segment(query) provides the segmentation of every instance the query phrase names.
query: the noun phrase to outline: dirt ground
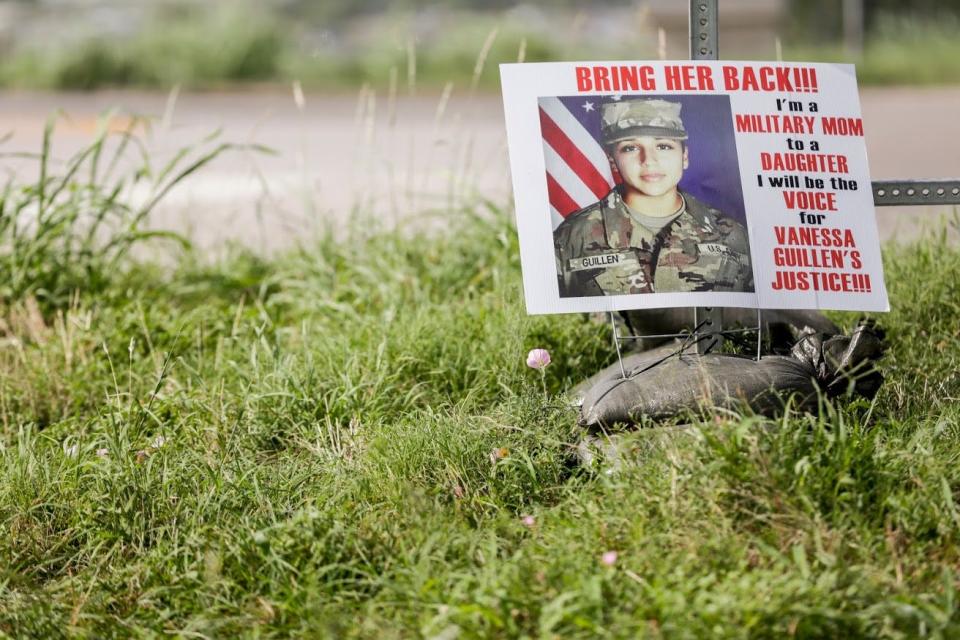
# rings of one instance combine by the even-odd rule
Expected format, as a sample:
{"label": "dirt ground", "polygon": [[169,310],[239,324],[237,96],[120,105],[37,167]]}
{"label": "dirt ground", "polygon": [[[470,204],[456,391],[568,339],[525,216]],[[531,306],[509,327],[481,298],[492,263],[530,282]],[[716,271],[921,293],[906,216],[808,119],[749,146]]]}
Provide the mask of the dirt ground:
{"label": "dirt ground", "polygon": [[[152,118],[146,144],[154,169],[183,147],[212,148],[214,143],[198,146],[203,138],[219,130],[218,141],[267,145],[273,154],[246,149],[230,150],[172,191],[151,221],[153,226],[189,232],[198,244],[211,248],[233,240],[267,251],[288,246],[325,226],[343,224],[353,211],[371,212],[392,222],[404,220],[411,214],[487,199],[499,205],[508,201],[510,185],[501,100],[498,95],[402,96],[394,100],[381,94],[307,95],[298,101],[292,90],[236,93],[194,93],[178,95],[137,92],[102,92],[83,94],[0,92],[0,134],[11,133],[0,152],[39,152],[45,120],[58,109],[63,113],[57,124],[51,153],[60,162],[90,142],[100,116],[109,110]],[[861,96],[872,179],[960,178],[960,119],[956,118],[960,87],[865,89]],[[949,211],[949,207],[884,207],[876,209],[882,239],[914,238],[922,225]],[[26,180],[36,175],[36,160],[6,156],[0,158],[4,173],[14,172]],[[127,126],[128,118],[122,116],[113,121],[115,129]],[[148,187],[140,186],[133,197],[147,198]],[[126,168],[138,162],[129,157]]]}

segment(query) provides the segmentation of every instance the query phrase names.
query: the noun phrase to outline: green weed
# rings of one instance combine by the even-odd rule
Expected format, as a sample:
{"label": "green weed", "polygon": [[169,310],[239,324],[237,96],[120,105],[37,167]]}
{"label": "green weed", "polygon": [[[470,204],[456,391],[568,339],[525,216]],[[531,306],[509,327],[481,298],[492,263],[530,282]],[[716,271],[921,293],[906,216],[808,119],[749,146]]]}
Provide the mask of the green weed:
{"label": "green weed", "polygon": [[[144,223],[158,202],[181,181],[236,145],[218,142],[214,134],[195,147],[183,148],[162,166],[153,166],[141,139],[151,122],[140,118],[119,118],[109,113],[102,118],[94,141],[59,166],[53,159],[49,148],[58,116],[51,116],[44,129],[41,153],[37,157],[37,181],[24,183],[14,175],[9,176],[0,195],[0,301],[8,305],[16,301],[37,301],[44,312],[69,307],[71,297],[81,289],[87,295],[106,294],[134,248],[147,240],[163,238],[185,247],[190,245],[185,237],[168,231],[147,230]],[[131,194],[139,187],[142,195],[134,202]]]}

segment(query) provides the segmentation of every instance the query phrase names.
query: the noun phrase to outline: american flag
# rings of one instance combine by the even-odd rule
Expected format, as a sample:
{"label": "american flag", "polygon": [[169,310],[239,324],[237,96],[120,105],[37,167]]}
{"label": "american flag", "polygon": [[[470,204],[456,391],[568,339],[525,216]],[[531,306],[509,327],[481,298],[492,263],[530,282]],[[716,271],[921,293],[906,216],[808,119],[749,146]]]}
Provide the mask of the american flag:
{"label": "american flag", "polygon": [[604,151],[599,142],[599,113],[601,102],[598,98],[575,97],[545,97],[539,99],[539,113],[545,158],[546,176],[553,228],[557,227],[566,216],[603,198],[619,180],[613,173]]}

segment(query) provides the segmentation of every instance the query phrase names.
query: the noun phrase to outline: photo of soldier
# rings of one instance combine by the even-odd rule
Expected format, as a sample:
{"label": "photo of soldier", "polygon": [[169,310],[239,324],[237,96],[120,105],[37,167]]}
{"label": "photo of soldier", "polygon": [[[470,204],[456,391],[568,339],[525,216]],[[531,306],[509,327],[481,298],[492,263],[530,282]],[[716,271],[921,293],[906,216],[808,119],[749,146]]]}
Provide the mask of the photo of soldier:
{"label": "photo of soldier", "polygon": [[681,115],[682,105],[677,101],[647,98],[616,100],[600,105],[600,140],[612,170],[621,180],[604,198],[569,215],[553,232],[560,297],[573,297],[678,292],[754,292],[748,235],[743,224],[677,186],[690,164],[689,136]]}

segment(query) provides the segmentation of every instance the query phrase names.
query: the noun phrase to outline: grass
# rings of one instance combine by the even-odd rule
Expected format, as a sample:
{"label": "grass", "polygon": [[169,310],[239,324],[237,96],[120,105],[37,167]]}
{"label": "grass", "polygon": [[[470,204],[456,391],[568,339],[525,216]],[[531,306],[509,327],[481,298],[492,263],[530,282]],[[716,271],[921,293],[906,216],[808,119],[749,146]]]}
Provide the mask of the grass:
{"label": "grass", "polygon": [[[16,637],[470,637],[821,637],[950,638],[958,631],[960,395],[960,251],[944,232],[884,253],[893,311],[879,317],[891,341],[885,384],[874,402],[826,405],[818,416],[789,415],[771,425],[757,418],[719,414],[684,433],[653,429],[634,435],[635,456],[613,474],[572,467],[567,446],[579,439],[574,415],[561,401],[562,390],[612,361],[607,327],[580,316],[528,317],[522,308],[518,248],[511,212],[495,205],[444,214],[453,233],[392,232],[359,220],[341,242],[325,235],[269,260],[239,250],[214,263],[185,250],[170,267],[136,260],[131,250],[85,255],[92,285],[47,270],[97,210],[49,195],[42,182],[10,185],[6,194],[62,204],[69,223],[27,238],[1,226],[0,246],[44,255],[0,301],[0,633]],[[110,180],[51,174],[46,179],[101,203],[114,191]],[[545,401],[539,374],[525,367],[525,353],[534,346],[551,350]],[[30,206],[2,211],[22,223]],[[128,233],[139,227],[118,201]],[[849,314],[835,316],[849,328],[857,318]],[[612,567],[601,560],[608,551],[618,552]]]}

